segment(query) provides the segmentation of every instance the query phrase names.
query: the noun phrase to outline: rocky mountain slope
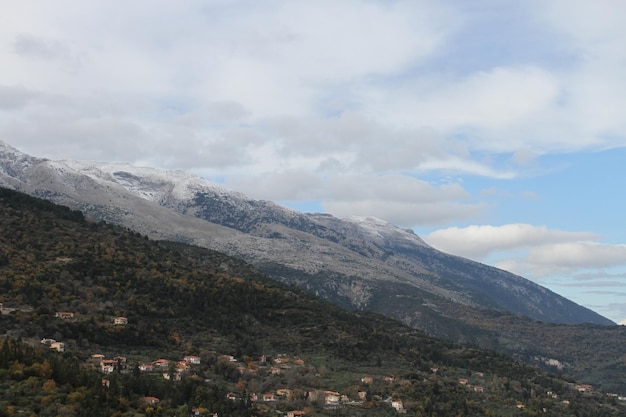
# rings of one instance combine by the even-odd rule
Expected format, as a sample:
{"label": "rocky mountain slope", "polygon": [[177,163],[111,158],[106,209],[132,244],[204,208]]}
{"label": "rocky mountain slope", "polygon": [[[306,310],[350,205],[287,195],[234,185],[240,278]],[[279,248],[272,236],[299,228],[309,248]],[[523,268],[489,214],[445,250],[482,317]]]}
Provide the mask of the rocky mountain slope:
{"label": "rocky mountain slope", "polygon": [[436,335],[474,343],[482,337],[480,329],[465,326],[462,317],[481,315],[488,310],[500,310],[546,322],[613,324],[609,320],[528,280],[505,271],[441,252],[431,247],[413,233],[373,218],[356,218],[340,219],[327,214],[303,214],[266,201],[253,200],[242,194],[226,190],[195,176],[179,171],[164,171],[121,164],[75,161],[53,161],[26,155],[4,143],[0,143],[0,185],[77,209],[94,218],[121,225],[156,239],[176,240],[216,250],[245,259],[274,278],[301,286],[346,308],[379,311]]}

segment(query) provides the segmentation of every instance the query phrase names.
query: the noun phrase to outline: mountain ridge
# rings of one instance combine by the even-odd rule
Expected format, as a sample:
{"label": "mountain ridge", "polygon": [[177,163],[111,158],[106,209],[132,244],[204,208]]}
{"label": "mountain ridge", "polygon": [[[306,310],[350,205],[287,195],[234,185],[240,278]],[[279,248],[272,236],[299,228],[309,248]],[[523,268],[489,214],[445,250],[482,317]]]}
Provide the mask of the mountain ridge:
{"label": "mountain ridge", "polygon": [[[180,171],[164,171],[152,168],[135,167],[129,164],[75,161],[53,161],[26,155],[6,144],[0,144],[0,184],[17,190],[80,210],[94,218],[125,226],[154,238],[177,240],[216,250],[245,259],[277,279],[298,284],[347,308],[366,309],[371,305],[394,296],[385,292],[396,290],[395,297],[409,295],[425,305],[436,305],[451,301],[459,306],[480,310],[498,309],[545,322],[615,324],[600,315],[524,278],[502,270],[438,251],[413,233],[374,218],[356,218],[340,219],[328,214],[304,214],[268,201],[251,199],[240,193],[224,189],[197,176]],[[419,321],[407,311],[402,319],[419,328]],[[449,308],[442,316],[453,315]]]}
{"label": "mountain ridge", "polygon": [[[0,142],[0,185],[67,206],[91,218],[122,226],[152,239],[176,241],[210,249],[243,259],[275,280],[296,285],[345,309],[378,312],[433,336],[492,350],[552,372],[564,373],[600,386],[621,391],[626,382],[617,370],[623,369],[623,327],[615,325],[609,320],[525,279],[501,270],[440,252],[426,244],[413,233],[373,218],[338,219],[328,214],[299,213],[270,202],[247,199],[243,194],[229,191],[210,183],[190,200],[171,196],[189,196],[164,179],[145,178],[131,173],[128,164],[114,164],[105,180],[84,175],[64,163],[24,155]],[[491,295],[498,298],[498,291],[517,294],[508,298],[508,303],[519,302],[516,312],[511,312],[484,293],[489,287],[483,283],[495,282]],[[162,186],[161,191],[150,193],[160,204],[136,195],[144,182]],[[132,193],[118,182],[120,178],[133,182],[136,190]],[[522,314],[523,308],[539,310],[535,317],[527,318]],[[553,363],[565,364],[563,369],[554,368]],[[12,168],[13,176],[7,175],[6,165]],[[449,276],[450,271],[455,268],[462,269]],[[183,177],[190,174],[178,172],[176,176]],[[562,324],[558,323],[597,323],[593,324]]]}

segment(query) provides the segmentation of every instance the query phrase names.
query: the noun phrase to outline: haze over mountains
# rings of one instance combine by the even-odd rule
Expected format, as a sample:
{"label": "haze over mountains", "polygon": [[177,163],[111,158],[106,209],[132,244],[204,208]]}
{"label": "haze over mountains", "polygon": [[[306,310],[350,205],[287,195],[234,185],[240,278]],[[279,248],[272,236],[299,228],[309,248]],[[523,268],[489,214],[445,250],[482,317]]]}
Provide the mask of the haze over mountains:
{"label": "haze over mountains", "polygon": [[483,313],[488,310],[500,310],[546,322],[614,324],[610,320],[522,277],[463,258],[446,254],[431,247],[411,231],[404,230],[375,218],[337,218],[327,214],[303,214],[267,201],[253,200],[242,194],[224,189],[196,176],[179,171],[163,171],[124,164],[76,161],[52,161],[24,154],[4,143],[0,143],[0,185],[77,209],[94,218],[125,226],[156,239],[176,240],[221,251],[247,260],[274,278],[303,287],[346,308],[369,309],[385,313],[431,333],[456,338],[442,327],[442,320]]}

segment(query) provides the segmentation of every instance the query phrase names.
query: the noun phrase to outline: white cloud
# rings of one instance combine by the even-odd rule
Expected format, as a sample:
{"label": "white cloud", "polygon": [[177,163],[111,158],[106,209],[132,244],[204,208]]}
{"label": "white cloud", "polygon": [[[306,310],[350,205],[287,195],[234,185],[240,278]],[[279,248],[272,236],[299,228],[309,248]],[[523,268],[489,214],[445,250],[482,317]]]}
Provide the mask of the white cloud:
{"label": "white cloud", "polygon": [[[123,6],[104,1],[61,0],[53,3],[42,1],[14,2],[4,10],[0,38],[3,77],[0,92],[0,137],[35,155],[57,158],[117,160],[190,170],[240,186],[260,198],[291,200],[315,198],[335,213],[374,215],[409,226],[474,219],[485,210],[480,204],[423,180],[418,187],[416,176],[450,173],[506,180],[516,179],[545,153],[623,145],[626,123],[620,111],[626,106],[626,82],[622,76],[626,55],[622,47],[626,32],[619,18],[620,2],[529,2],[505,8],[489,2],[468,4],[451,1],[384,2],[359,0],[306,2],[273,1],[262,4],[246,0],[232,2],[188,0],[179,2],[137,0]],[[414,198],[407,200],[391,184],[392,178]],[[498,165],[493,160],[507,160],[512,166]],[[472,252],[484,253],[479,244]],[[340,197],[336,189],[349,190]]]}
{"label": "white cloud", "polygon": [[608,267],[626,264],[626,245],[615,245],[603,244],[591,241],[569,241],[542,245],[530,248],[528,256],[528,262],[535,265],[540,265],[548,267],[583,268],[593,268]]}
{"label": "white cloud", "polygon": [[583,232],[568,232],[556,230],[551,230],[544,226],[536,226],[528,224],[507,224],[502,226],[482,225],[474,225],[461,228],[457,227],[452,227],[435,231],[423,237],[429,244],[443,251],[462,256],[480,260],[487,258],[492,252],[515,251],[539,245],[566,243],[598,238],[596,234]]}
{"label": "white cloud", "polygon": [[[389,119],[406,124],[419,123],[449,134],[465,130],[472,132],[477,130],[501,134],[507,128],[516,127],[531,120],[537,114],[548,109],[558,96],[560,89],[558,79],[545,70],[535,67],[497,67],[490,70],[473,73],[461,79],[441,79],[427,86],[421,84],[403,91],[388,91],[401,97],[397,99],[386,97],[379,110]],[[474,146],[484,149],[511,151],[510,140],[480,143]]]}
{"label": "white cloud", "polygon": [[38,97],[38,93],[27,89],[23,87],[9,86],[0,85],[0,110],[12,110],[25,107],[30,102]]}
{"label": "white cloud", "polygon": [[[320,154],[336,147],[338,154],[330,155],[353,172],[388,172],[424,168],[448,171],[452,165],[457,171],[495,178],[513,178],[516,173],[493,168],[475,158],[474,152],[516,152],[514,160],[523,165],[530,157],[557,149],[572,150],[595,143],[606,147],[626,130],[620,111],[624,106],[626,83],[621,76],[625,53],[619,51],[625,32],[612,10],[619,4],[531,3],[510,9],[460,5],[454,2],[385,2],[352,0],[308,3],[274,1],[261,6],[251,1],[221,2],[186,1],[177,3],[137,1],[122,8],[107,2],[83,2],[67,0],[52,5],[43,1],[28,3],[15,2],[6,12],[7,24],[0,28],[4,86],[70,97],[76,102],[100,96],[116,96],[123,117],[150,133],[161,129],[172,110],[181,116],[168,122],[187,125],[187,133],[174,139],[192,149],[195,142],[211,143],[229,129],[240,130],[242,122],[259,137],[279,135],[263,139],[263,146],[275,146],[271,165],[294,169],[289,159],[309,151]],[[540,53],[564,49],[573,57],[559,66]],[[527,46],[520,35],[527,28],[539,29],[544,41]],[[507,41],[493,40],[494,45],[508,45],[511,49],[491,50],[482,33],[495,30]],[[247,171],[255,151],[240,147],[242,166]],[[507,13],[519,33],[501,25],[501,13]],[[136,147],[155,150],[152,157],[141,155],[141,159],[157,161],[158,146]],[[282,135],[290,122],[296,130],[294,138]],[[121,102],[148,102],[134,111]],[[9,141],[23,126],[19,125],[2,136]],[[32,122],[28,114],[11,114],[11,118]],[[49,123],[46,128],[55,137],[56,125]],[[459,65],[450,68],[444,58]],[[65,125],[59,135],[73,127]],[[239,160],[229,157],[231,166]],[[89,121],[97,116],[84,114]]]}
{"label": "white cloud", "polygon": [[[576,297],[584,299],[598,298],[594,292],[600,287],[613,286],[623,288],[624,270],[626,266],[626,245],[601,243],[598,236],[592,233],[559,231],[527,224],[509,224],[500,226],[471,226],[463,228],[454,227],[435,231],[423,237],[426,242],[445,252],[466,257],[489,264],[539,282],[559,292],[568,288],[576,287]],[[611,291],[611,300],[616,296],[615,291]],[[603,307],[597,310],[608,311],[612,309]],[[608,314],[615,315],[615,311]]]}
{"label": "white cloud", "polygon": [[253,197],[269,196],[273,200],[321,201],[324,209],[335,216],[342,217],[357,215],[378,217],[399,226],[408,227],[416,225],[432,225],[443,224],[457,218],[470,218],[478,215],[485,209],[481,205],[470,201],[467,192],[457,184],[445,184],[437,187],[423,181],[399,175],[376,176],[372,175],[333,175],[322,179],[305,171],[291,171],[238,180],[230,181],[224,184],[230,188],[239,190]]}

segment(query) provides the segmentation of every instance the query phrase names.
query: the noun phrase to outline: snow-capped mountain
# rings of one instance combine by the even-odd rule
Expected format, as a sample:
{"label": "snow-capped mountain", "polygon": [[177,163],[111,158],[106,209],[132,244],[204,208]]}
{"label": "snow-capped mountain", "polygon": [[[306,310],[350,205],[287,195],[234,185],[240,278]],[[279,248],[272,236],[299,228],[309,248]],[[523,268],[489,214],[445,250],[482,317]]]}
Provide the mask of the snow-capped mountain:
{"label": "snow-capped mountain", "polygon": [[437,335],[468,340],[467,329],[463,328],[463,317],[481,315],[494,310],[504,311],[546,322],[612,324],[609,320],[522,277],[466,259],[446,254],[428,246],[418,235],[375,218],[337,218],[327,214],[305,214],[265,201],[251,199],[242,194],[224,189],[201,178],[181,171],[166,171],[123,164],[76,161],[53,161],[25,155],[0,141],[0,185],[53,201],[83,211],[87,216],[124,226],[156,239],[177,240],[216,250],[245,259],[276,279],[295,284],[347,308],[366,309],[382,312]]}

